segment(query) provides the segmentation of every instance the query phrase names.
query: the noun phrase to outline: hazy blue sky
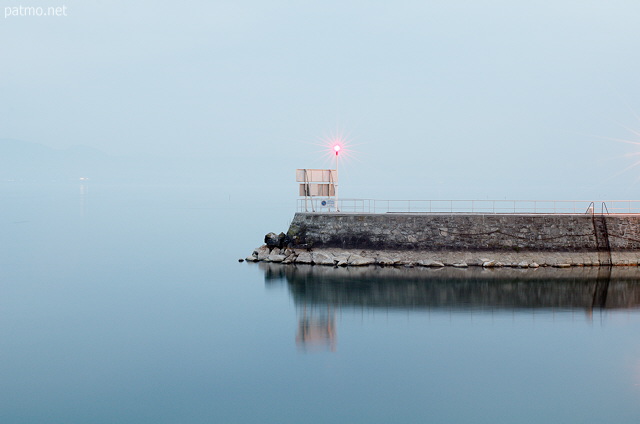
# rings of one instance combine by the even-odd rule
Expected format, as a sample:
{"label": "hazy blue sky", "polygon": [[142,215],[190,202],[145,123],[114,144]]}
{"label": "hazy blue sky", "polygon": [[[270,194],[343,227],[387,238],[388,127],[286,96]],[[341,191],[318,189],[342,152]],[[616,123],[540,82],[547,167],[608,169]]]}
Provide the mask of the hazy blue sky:
{"label": "hazy blue sky", "polygon": [[[624,156],[640,150],[640,146],[609,140],[619,138],[639,143],[640,118],[640,58],[640,4],[637,0],[473,1],[181,1],[0,0],[4,12],[0,22],[0,137],[35,142],[56,148],[87,144],[113,155],[133,156],[144,162],[171,156],[186,175],[195,166],[207,169],[206,179],[231,182],[244,195],[255,191],[285,198],[296,196],[294,169],[327,167],[331,165],[315,143],[338,130],[350,136],[353,155],[342,166],[342,196],[385,198],[638,198],[640,167],[616,175],[640,157]],[[67,17],[4,16],[8,7],[23,6],[66,6]]]}

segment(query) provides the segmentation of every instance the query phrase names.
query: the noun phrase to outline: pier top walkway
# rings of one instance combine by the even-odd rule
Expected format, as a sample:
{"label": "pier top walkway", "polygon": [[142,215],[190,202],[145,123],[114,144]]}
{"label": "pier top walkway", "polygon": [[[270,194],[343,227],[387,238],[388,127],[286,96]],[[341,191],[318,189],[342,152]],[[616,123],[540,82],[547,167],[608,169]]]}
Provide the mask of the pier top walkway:
{"label": "pier top walkway", "polygon": [[298,199],[297,212],[330,212],[375,214],[380,213],[402,213],[467,214],[640,214],[640,200],[495,200],[388,200],[366,199],[341,199],[337,200],[310,197]]}

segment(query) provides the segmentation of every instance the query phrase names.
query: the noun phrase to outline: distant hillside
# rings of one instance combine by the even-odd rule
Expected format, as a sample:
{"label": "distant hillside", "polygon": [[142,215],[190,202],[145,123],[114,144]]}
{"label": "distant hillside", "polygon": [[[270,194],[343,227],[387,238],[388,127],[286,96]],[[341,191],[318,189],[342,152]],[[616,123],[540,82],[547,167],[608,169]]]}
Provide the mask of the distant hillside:
{"label": "distant hillside", "polygon": [[26,181],[76,180],[82,177],[96,177],[103,178],[110,175],[116,175],[123,164],[118,160],[97,149],[85,146],[76,146],[66,149],[53,149],[43,145],[35,143],[9,139],[0,139],[0,181],[14,180]]}

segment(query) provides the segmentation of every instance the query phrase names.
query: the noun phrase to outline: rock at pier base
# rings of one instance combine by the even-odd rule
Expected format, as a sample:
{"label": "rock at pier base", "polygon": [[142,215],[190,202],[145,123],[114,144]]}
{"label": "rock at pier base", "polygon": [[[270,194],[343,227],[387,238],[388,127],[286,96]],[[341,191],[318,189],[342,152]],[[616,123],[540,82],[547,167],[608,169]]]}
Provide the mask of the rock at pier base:
{"label": "rock at pier base", "polygon": [[[553,267],[558,268],[609,265],[600,263],[597,251],[585,252],[537,252],[491,251],[474,252],[436,251],[369,250],[351,249],[327,248],[300,249],[287,247],[281,248],[264,245],[255,249],[251,255],[244,259],[248,262],[271,262],[287,264],[308,264],[322,266],[352,267],[374,265],[390,267],[412,266],[433,268],[452,267],[464,269],[473,267],[486,268],[508,267],[513,268],[536,268]],[[640,262],[640,253],[625,252],[612,254],[611,266],[637,266]]]}
{"label": "rock at pier base", "polygon": [[307,252],[300,252],[294,262],[296,263],[305,264],[312,264],[312,258],[311,253]]}
{"label": "rock at pier base", "polygon": [[270,262],[283,262],[286,258],[286,256],[281,254],[272,254],[268,256],[267,257],[265,261]]}
{"label": "rock at pier base", "polygon": [[429,259],[427,260],[419,260],[416,265],[427,267],[443,267],[446,265],[445,264],[439,261]]}
{"label": "rock at pier base", "polygon": [[328,253],[322,252],[315,252],[311,254],[311,255],[313,263],[319,265],[329,265],[333,266],[334,265],[334,261],[333,256]]}
{"label": "rock at pier base", "polygon": [[375,259],[373,258],[360,256],[360,255],[355,254],[350,256],[347,265],[354,266],[365,266],[375,264]]}

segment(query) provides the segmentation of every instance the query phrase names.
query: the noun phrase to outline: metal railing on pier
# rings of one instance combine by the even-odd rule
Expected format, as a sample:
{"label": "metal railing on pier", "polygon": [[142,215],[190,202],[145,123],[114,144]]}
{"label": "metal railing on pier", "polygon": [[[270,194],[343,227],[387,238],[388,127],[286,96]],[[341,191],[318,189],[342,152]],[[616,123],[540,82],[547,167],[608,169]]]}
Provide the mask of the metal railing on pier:
{"label": "metal railing on pier", "polygon": [[338,211],[344,213],[413,213],[454,214],[458,213],[473,214],[578,214],[582,213],[627,214],[640,213],[640,200],[606,200],[602,201],[580,200],[387,200],[365,199],[340,199],[336,202],[323,202],[324,199],[298,199],[297,208],[298,212],[334,212]]}

